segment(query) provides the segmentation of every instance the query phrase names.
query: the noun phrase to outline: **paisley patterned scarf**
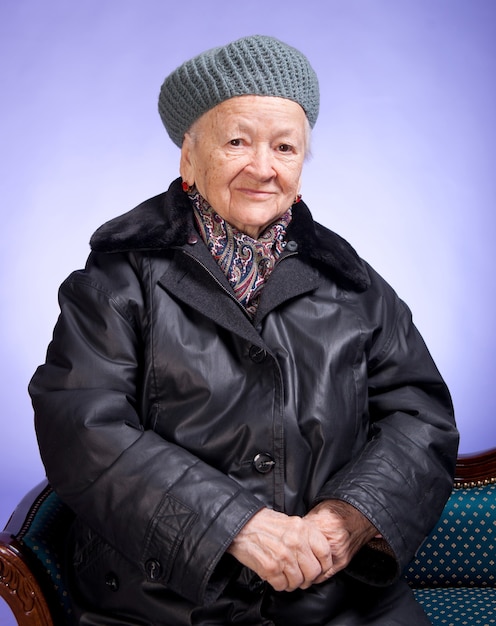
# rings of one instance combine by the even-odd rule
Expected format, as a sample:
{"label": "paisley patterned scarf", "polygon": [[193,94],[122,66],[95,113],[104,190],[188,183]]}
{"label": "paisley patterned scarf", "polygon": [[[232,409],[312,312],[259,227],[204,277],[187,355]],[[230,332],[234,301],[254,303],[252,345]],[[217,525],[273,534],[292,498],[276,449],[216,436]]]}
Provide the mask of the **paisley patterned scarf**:
{"label": "paisley patterned scarf", "polygon": [[229,281],[239,302],[243,305],[251,318],[255,315],[263,286],[270,275],[285,246],[285,234],[292,217],[291,208],[275,223],[268,227],[256,240],[238,230],[219,216],[209,204],[195,189],[189,196],[191,200],[198,229],[202,238]]}

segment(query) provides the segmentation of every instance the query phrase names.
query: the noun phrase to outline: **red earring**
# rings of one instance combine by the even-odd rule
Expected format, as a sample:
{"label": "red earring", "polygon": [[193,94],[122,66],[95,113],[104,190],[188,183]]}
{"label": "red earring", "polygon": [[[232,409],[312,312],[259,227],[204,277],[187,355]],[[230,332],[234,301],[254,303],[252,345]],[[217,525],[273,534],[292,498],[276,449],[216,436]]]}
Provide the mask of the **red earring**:
{"label": "red earring", "polygon": [[190,187],[186,181],[182,181],[182,188],[184,192],[188,192],[190,189]]}
{"label": "red earring", "polygon": [[294,204],[295,204],[299,203],[302,199],[302,195],[301,194],[297,194],[296,198],[295,196]]}

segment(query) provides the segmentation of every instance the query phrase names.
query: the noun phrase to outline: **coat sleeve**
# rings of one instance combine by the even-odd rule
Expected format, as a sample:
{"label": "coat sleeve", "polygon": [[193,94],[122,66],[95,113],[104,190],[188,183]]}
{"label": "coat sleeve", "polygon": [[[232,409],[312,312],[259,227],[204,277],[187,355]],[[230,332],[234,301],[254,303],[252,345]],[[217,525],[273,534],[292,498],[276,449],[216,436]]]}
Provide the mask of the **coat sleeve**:
{"label": "coat sleeve", "polygon": [[[143,368],[142,359],[146,318],[135,270],[123,255],[106,255],[105,263],[113,268],[112,280],[107,279],[94,258],[90,270],[75,272],[61,286],[59,297],[61,311],[47,355],[46,363],[38,368],[31,381],[29,389],[35,411],[35,423],[40,450],[49,480],[55,490],[80,518],[116,550],[140,569],[146,579],[164,584],[169,589],[196,603],[208,602],[217,596],[226,580],[219,580],[217,567],[232,539],[251,516],[263,507],[262,503],[224,474],[143,426],[139,413]],[[112,282],[112,292],[106,285]]]}
{"label": "coat sleeve", "polygon": [[369,544],[358,553],[348,568],[348,572],[372,584],[389,584],[399,576],[438,519],[451,492],[458,444],[458,436],[449,392],[412,320],[410,311],[389,286],[372,271],[375,281],[371,297],[380,293],[381,322],[371,336],[366,348],[368,371],[368,411],[369,433],[366,443],[358,454],[328,481],[317,497],[317,501],[334,498],[348,502],[361,512],[376,526],[383,539]]}

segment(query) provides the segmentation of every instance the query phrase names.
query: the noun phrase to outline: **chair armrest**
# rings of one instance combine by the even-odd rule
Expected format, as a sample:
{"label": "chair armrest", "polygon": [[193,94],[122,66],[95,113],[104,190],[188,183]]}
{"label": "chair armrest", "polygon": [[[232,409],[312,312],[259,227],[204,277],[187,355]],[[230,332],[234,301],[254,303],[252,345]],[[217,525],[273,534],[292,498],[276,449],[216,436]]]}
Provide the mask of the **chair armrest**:
{"label": "chair armrest", "polygon": [[22,535],[24,530],[29,524],[36,510],[52,490],[47,479],[44,479],[23,496],[12,513],[3,530],[13,536]]}
{"label": "chair armrest", "polygon": [[463,454],[459,455],[456,465],[456,469],[454,483],[455,488],[460,487],[473,487],[496,482],[496,447],[485,451],[472,454]]}
{"label": "chair armrest", "polygon": [[8,532],[0,532],[0,595],[8,605],[13,613],[19,626],[54,626],[46,600],[36,578],[38,569],[26,549]]}
{"label": "chair armrest", "polygon": [[0,595],[10,607],[16,618],[19,626],[50,626],[68,623],[68,616],[71,611],[69,600],[62,573],[62,567],[65,538],[73,516],[69,510],[58,498],[45,479],[23,497],[10,518],[0,536]]}

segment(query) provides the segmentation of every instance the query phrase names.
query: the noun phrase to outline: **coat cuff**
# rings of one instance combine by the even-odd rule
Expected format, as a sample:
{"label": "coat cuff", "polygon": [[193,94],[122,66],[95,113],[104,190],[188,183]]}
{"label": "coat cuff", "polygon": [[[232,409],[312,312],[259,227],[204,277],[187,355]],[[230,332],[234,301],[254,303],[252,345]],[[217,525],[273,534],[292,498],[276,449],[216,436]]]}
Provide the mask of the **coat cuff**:
{"label": "coat cuff", "polygon": [[[162,535],[158,526],[153,534],[153,539],[147,547],[142,564],[148,581],[162,583],[170,590],[198,605],[210,604],[216,600],[230,580],[239,570],[238,562],[225,553],[228,547],[244,525],[265,505],[245,490],[239,490],[221,503],[215,516],[208,521],[185,508],[180,515],[173,515],[174,521],[178,526],[172,534],[170,528]],[[169,501],[167,508],[169,513],[171,509]],[[153,544],[156,552],[151,553]],[[176,538],[171,542],[171,536]]]}
{"label": "coat cuff", "polygon": [[395,582],[399,575],[399,565],[392,549],[384,538],[374,538],[361,548],[351,561],[345,570],[347,574],[356,579],[367,584],[375,586],[387,586]]}

